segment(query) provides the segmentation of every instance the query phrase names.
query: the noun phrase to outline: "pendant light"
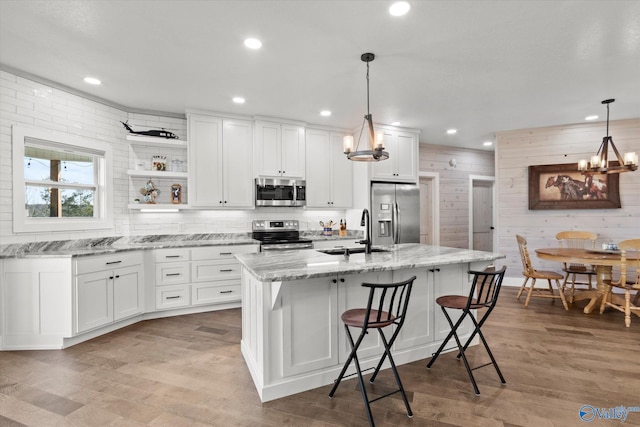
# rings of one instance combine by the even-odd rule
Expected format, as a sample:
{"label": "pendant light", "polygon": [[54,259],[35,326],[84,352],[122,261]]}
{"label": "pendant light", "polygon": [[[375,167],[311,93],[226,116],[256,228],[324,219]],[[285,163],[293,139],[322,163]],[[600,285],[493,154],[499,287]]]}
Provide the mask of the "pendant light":
{"label": "pendant light", "polygon": [[[374,131],[372,116],[369,111],[369,63],[375,59],[374,53],[365,53],[361,55],[361,60],[366,63],[367,67],[366,81],[367,83],[367,113],[364,118],[357,144],[354,151],[354,137],[350,135],[343,137],[343,146],[344,152],[349,160],[356,161],[381,161],[389,158],[389,154],[384,149],[383,132],[379,131]],[[358,150],[364,129],[366,123],[368,128],[370,150]]]}
{"label": "pendant light", "polygon": [[[604,174],[619,173],[638,170],[638,154],[634,152],[628,152],[621,156],[615,145],[611,136],[609,136],[609,104],[613,103],[616,99],[608,99],[601,102],[607,106],[607,119],[606,134],[596,154],[592,156],[590,162],[584,159],[579,161],[578,166],[578,170],[585,174],[599,173]],[[609,162],[608,155],[609,147],[612,148],[616,156],[618,164],[613,166]]]}

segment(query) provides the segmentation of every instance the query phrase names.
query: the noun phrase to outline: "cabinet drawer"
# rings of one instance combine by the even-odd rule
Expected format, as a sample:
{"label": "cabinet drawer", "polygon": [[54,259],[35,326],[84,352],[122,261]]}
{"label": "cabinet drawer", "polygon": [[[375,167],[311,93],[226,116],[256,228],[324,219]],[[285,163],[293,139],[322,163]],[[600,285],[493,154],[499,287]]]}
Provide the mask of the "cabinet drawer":
{"label": "cabinet drawer", "polygon": [[232,302],[241,301],[240,291],[240,285],[237,281],[231,280],[233,281],[228,281],[205,283],[200,283],[192,285],[193,299],[193,305]]}
{"label": "cabinet drawer", "polygon": [[163,249],[154,251],[154,259],[156,263],[171,262],[188,261],[190,258],[190,250],[186,248],[179,248],[175,249]]}
{"label": "cabinet drawer", "polygon": [[156,273],[156,286],[162,286],[176,284],[189,283],[190,277],[189,262],[178,262],[174,263],[160,263],[155,265]]}
{"label": "cabinet drawer", "polygon": [[223,260],[205,260],[201,261],[192,261],[192,282],[216,281],[221,280],[234,279],[239,280],[241,268],[239,263],[237,261]]}
{"label": "cabinet drawer", "polygon": [[158,310],[185,307],[190,305],[190,285],[186,284],[187,285],[181,285],[167,286],[156,288],[156,309]]}
{"label": "cabinet drawer", "polygon": [[248,245],[239,245],[217,246],[198,248],[193,248],[191,254],[193,260],[231,259],[234,259],[234,254],[243,253],[257,253],[259,246],[257,245],[250,244]]}
{"label": "cabinet drawer", "polygon": [[82,274],[91,273],[99,271],[110,270],[117,268],[143,264],[143,257],[142,252],[138,251],[130,252],[126,252],[116,253],[118,254],[101,255],[82,257],[78,257],[76,260],[76,270],[75,274]]}

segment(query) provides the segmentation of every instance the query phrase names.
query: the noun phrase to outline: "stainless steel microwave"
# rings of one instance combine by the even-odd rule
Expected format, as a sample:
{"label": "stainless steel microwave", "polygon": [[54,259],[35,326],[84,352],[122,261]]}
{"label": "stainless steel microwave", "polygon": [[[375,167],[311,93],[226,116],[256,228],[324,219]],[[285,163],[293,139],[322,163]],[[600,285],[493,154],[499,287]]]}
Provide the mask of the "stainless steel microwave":
{"label": "stainless steel microwave", "polygon": [[301,180],[270,178],[255,178],[256,192],[256,206],[306,206],[306,181]]}

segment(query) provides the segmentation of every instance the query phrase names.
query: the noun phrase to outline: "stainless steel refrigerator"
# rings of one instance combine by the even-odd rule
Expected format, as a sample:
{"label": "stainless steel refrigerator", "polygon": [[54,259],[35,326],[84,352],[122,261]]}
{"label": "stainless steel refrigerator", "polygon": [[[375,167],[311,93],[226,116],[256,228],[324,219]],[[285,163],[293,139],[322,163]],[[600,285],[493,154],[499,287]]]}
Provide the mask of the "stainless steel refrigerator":
{"label": "stainless steel refrigerator", "polygon": [[414,184],[400,184],[380,182],[372,182],[371,187],[371,205],[372,241],[373,245],[387,245],[401,243],[420,243],[420,216],[419,187]]}

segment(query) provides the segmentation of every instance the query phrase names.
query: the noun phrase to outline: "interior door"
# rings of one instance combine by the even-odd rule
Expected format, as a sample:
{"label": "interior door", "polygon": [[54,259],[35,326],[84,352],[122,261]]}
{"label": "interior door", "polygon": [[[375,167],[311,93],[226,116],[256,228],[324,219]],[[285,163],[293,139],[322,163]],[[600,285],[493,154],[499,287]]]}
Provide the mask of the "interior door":
{"label": "interior door", "polygon": [[472,226],[473,240],[471,249],[493,252],[493,191],[494,181],[473,180],[473,192],[472,197],[473,209]]}

